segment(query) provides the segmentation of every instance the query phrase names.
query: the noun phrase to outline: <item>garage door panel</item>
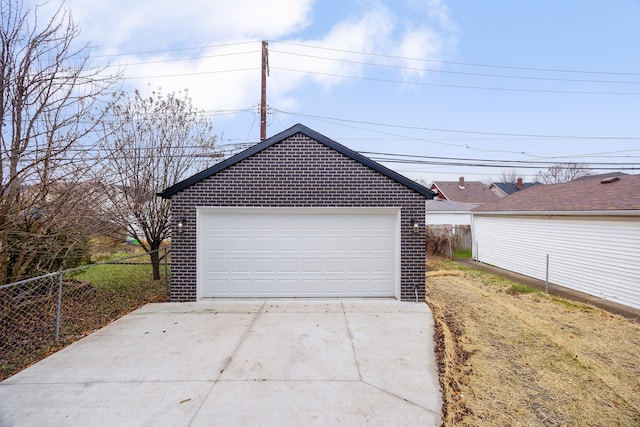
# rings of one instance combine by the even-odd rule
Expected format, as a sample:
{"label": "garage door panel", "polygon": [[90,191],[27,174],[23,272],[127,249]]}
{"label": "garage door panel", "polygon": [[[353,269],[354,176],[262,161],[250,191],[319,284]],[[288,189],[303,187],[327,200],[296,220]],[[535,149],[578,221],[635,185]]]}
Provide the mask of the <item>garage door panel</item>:
{"label": "garage door panel", "polygon": [[223,274],[227,272],[229,268],[228,264],[228,260],[225,258],[214,258],[206,265],[206,271],[211,274]]}
{"label": "garage door panel", "polygon": [[287,279],[285,278],[279,277],[277,281],[277,290],[279,294],[291,295],[292,296],[296,294],[298,289],[298,280],[294,278]]}
{"label": "garage door panel", "polygon": [[231,293],[232,290],[230,280],[222,278],[213,278],[205,281],[205,288],[208,293],[203,296],[208,297],[212,297],[225,295]]}
{"label": "garage door panel", "polygon": [[380,237],[374,236],[369,239],[369,249],[373,250],[377,250],[388,251],[393,245],[392,239],[388,237]]}
{"label": "garage door panel", "polygon": [[385,291],[386,293],[387,283],[385,279],[374,279],[370,281],[371,292],[377,293],[384,294]]}
{"label": "garage door panel", "polygon": [[254,250],[257,252],[273,252],[276,246],[276,237],[266,237],[257,235],[254,239],[254,243],[255,245]]}
{"label": "garage door panel", "polygon": [[233,252],[252,252],[252,239],[249,235],[245,237],[233,237],[231,247]]}
{"label": "garage door panel", "polygon": [[235,278],[231,282],[231,292],[235,294],[243,294],[247,297],[253,293],[253,287],[254,281],[248,278],[242,279]]}
{"label": "garage door panel", "polygon": [[347,245],[346,249],[349,251],[360,250],[367,250],[369,241],[369,239],[364,237],[354,237],[347,240],[346,241],[346,245]]}
{"label": "garage door panel", "polygon": [[276,238],[278,242],[277,251],[283,251],[296,253],[299,251],[298,244],[298,237],[294,236],[284,236]]}
{"label": "garage door panel", "polygon": [[274,258],[268,257],[270,258],[256,258],[254,264],[254,272],[258,274],[268,274],[272,272],[276,261]]}
{"label": "garage door panel", "polygon": [[384,273],[390,269],[391,267],[392,269],[392,264],[388,258],[372,258],[371,261],[371,271],[375,273]]}
{"label": "garage door panel", "polygon": [[301,269],[301,273],[305,274],[306,273],[322,273],[324,269],[324,260],[321,258],[305,258],[307,257],[301,259],[300,263]]}
{"label": "garage door panel", "polygon": [[278,284],[275,279],[264,279],[260,278],[255,280],[255,284],[256,286],[255,291],[258,293],[267,294],[271,293],[275,289],[277,289]]}
{"label": "garage door panel", "polygon": [[366,273],[370,268],[369,260],[366,258],[347,258],[346,261],[348,265],[348,274],[362,273]]}
{"label": "garage door panel", "polygon": [[200,295],[204,297],[230,297],[259,296],[263,297],[326,296],[393,296],[397,294],[398,240],[397,212],[374,213],[344,212],[334,213],[325,211],[297,213],[253,211],[239,212],[209,211],[205,210],[199,215],[198,233],[199,239],[198,254]]}
{"label": "garage door panel", "polygon": [[231,268],[230,273],[253,273],[253,263],[252,259],[247,259],[235,258],[231,260]]}
{"label": "garage door panel", "polygon": [[296,273],[298,270],[298,259],[294,258],[285,259],[287,258],[281,258],[277,260],[275,271],[272,269],[273,273],[283,273],[287,272]]}
{"label": "garage door panel", "polygon": [[343,258],[325,258],[325,273],[329,274],[333,273],[337,273],[342,274],[345,272],[346,264],[346,260]]}
{"label": "garage door panel", "polygon": [[344,251],[346,242],[343,236],[326,236],[324,239],[324,245],[325,251],[329,252],[336,251]]}
{"label": "garage door panel", "polygon": [[[231,250],[230,239],[223,237],[207,237],[207,250],[211,252],[227,252]],[[211,233],[215,233],[212,230]]]}

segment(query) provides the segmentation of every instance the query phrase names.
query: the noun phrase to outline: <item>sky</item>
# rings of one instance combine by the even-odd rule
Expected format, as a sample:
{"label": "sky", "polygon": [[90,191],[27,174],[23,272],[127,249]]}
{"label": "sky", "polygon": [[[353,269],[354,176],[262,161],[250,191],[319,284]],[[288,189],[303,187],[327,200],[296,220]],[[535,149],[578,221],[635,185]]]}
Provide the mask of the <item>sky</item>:
{"label": "sky", "polygon": [[122,70],[124,89],[146,93],[161,87],[163,92],[187,90],[195,105],[212,118],[219,148],[231,152],[259,141],[261,40],[269,43],[269,76],[267,80],[268,137],[300,123],[409,177],[425,181],[481,180],[502,182],[503,174],[514,174],[532,182],[537,171],[557,162],[587,162],[598,174],[618,169],[637,174],[640,167],[640,24],[640,0],[519,0],[322,0],[183,0],[179,2],[164,0],[68,0],[64,3],[81,29],[78,40],[90,43],[92,60]]}

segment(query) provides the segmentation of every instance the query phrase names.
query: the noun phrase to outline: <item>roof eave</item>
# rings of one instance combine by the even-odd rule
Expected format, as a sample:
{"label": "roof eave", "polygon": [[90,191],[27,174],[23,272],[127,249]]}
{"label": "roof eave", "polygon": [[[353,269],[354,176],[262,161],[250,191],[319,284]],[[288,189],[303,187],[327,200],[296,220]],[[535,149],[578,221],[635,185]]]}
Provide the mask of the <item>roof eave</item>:
{"label": "roof eave", "polygon": [[502,216],[507,215],[517,215],[540,216],[640,216],[640,210],[637,209],[633,210],[591,210],[587,211],[581,210],[556,211],[552,210],[540,211],[523,210],[517,211],[470,211],[475,215],[498,215]]}

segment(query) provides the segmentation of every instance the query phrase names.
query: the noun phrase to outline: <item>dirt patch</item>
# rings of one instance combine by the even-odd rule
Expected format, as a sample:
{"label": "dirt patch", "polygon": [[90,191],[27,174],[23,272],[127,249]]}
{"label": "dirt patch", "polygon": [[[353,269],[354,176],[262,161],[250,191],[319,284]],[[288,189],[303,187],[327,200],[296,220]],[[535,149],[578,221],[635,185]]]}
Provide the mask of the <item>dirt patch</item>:
{"label": "dirt patch", "polygon": [[[430,275],[427,281],[427,301],[432,308],[436,325],[437,355],[444,401],[444,425],[579,426],[640,425],[640,325],[619,316],[613,315],[589,305],[569,301],[526,288],[492,275],[475,271],[467,271],[460,275]],[[455,264],[439,261],[428,266],[430,271],[455,270]]]}

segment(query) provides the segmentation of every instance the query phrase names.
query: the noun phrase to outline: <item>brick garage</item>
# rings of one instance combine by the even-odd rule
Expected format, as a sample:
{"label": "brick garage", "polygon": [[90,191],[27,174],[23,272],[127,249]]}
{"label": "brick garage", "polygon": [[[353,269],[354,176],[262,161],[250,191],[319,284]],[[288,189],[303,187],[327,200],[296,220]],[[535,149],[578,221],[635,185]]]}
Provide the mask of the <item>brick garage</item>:
{"label": "brick garage", "polygon": [[159,196],[171,199],[172,231],[172,254],[171,301],[190,301],[210,297],[298,297],[391,296],[405,300],[424,300],[425,282],[425,199],[434,198],[431,191],[326,137],[299,124],[163,191]]}

